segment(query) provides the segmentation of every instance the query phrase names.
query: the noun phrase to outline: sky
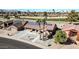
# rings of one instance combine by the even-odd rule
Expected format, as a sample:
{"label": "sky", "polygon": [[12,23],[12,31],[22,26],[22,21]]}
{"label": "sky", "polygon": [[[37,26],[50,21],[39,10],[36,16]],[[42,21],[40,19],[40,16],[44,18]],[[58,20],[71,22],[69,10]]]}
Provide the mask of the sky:
{"label": "sky", "polygon": [[42,11],[40,12],[45,11],[52,11],[52,9],[55,9],[55,11],[59,11],[63,12],[63,9],[65,11],[69,11],[75,9],[77,11],[79,11],[79,0],[0,0],[0,9],[16,9],[21,11],[25,11],[29,10],[33,12],[34,11],[38,11],[36,12]]}
{"label": "sky", "polygon": [[79,0],[0,0],[0,9],[78,9],[79,7]]}
{"label": "sky", "polygon": [[[17,9],[15,10],[24,11],[28,11],[29,10],[31,12],[53,12],[53,11],[52,7],[51,9]],[[56,13],[57,12],[64,12],[73,10],[78,11],[79,11],[79,9],[54,9]]]}

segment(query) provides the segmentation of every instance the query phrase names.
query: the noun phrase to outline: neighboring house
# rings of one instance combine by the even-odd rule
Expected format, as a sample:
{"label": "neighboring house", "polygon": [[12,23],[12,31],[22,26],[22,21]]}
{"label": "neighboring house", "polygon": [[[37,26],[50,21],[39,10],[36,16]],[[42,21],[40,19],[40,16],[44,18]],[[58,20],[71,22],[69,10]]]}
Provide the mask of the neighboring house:
{"label": "neighboring house", "polygon": [[24,22],[20,20],[10,20],[5,22],[4,23],[4,27],[6,27],[6,28],[11,26],[15,26],[16,27],[18,31],[23,30],[24,30],[24,26],[28,23],[26,22],[28,21]]}
{"label": "neighboring house", "polygon": [[17,27],[18,32],[19,31],[24,30],[24,27],[28,22],[29,21],[23,22],[19,20],[17,20],[13,22],[13,26]]}
{"label": "neighboring house", "polygon": [[68,38],[73,37],[71,36],[77,35],[77,39],[79,42],[79,25],[67,24],[66,24],[62,26],[62,30],[66,32]]}
{"label": "neighboring house", "polygon": [[5,21],[4,23],[4,27],[8,27],[12,25],[13,25],[13,20],[8,20],[10,21]]}
{"label": "neighboring house", "polygon": [[4,22],[0,21],[0,29],[4,28],[3,27],[3,23]]}
{"label": "neighboring house", "polygon": [[13,35],[19,31],[20,30],[24,29],[24,27],[23,26],[27,23],[25,22],[21,23],[23,22],[19,20],[15,20],[13,21],[9,21],[5,22],[6,26],[6,30],[8,35]]}
{"label": "neighboring house", "polygon": [[47,24],[47,30],[50,31],[55,31],[57,29],[57,25],[55,24]]}
{"label": "neighboring house", "polygon": [[18,20],[14,20],[13,23],[14,26],[17,27],[21,26],[22,25],[22,21]]}
{"label": "neighboring house", "polygon": [[7,29],[8,33],[8,35],[13,35],[17,33],[18,31],[17,32],[17,27],[16,27],[12,25],[13,26],[9,26]]}
{"label": "neighboring house", "polygon": [[15,35],[13,34],[17,33],[17,28],[14,26],[10,26],[5,29],[0,29],[0,34],[3,35],[1,34],[6,35]]}

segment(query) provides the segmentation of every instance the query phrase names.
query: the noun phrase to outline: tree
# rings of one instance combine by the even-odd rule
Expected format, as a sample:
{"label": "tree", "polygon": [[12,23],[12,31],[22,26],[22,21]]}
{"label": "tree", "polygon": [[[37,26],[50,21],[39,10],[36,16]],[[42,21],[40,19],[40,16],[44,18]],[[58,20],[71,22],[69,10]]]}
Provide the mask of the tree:
{"label": "tree", "polygon": [[60,30],[58,30],[55,35],[55,43],[63,43],[67,41],[67,37],[65,32]]}
{"label": "tree", "polygon": [[5,11],[1,10],[1,14],[3,18],[3,12]]}
{"label": "tree", "polygon": [[41,20],[39,19],[38,18],[36,22],[38,23],[38,24],[41,29],[40,24]]}
{"label": "tree", "polygon": [[[46,18],[42,19],[43,25],[43,33],[44,31],[46,23],[47,25],[46,19],[47,21],[47,12],[44,12],[44,17]],[[43,34],[43,40],[44,38],[44,32]]]}
{"label": "tree", "polygon": [[[44,32],[45,26],[47,22],[46,23],[47,17],[47,12],[44,12],[44,15],[43,15],[45,18],[41,20],[42,19],[38,19],[36,22],[38,23],[39,27],[41,29],[41,25],[40,27],[42,21],[43,25],[43,32]],[[44,33],[43,34],[43,40],[44,38]],[[41,31],[40,29],[39,32],[40,31]],[[40,35],[41,37],[41,34]],[[40,39],[41,39],[41,38],[40,37]]]}
{"label": "tree", "polygon": [[44,16],[46,20],[47,18],[47,12],[44,12],[43,16]]}
{"label": "tree", "polygon": [[4,18],[9,19],[10,19],[10,18],[9,14],[8,14],[4,16]]}
{"label": "tree", "polygon": [[72,23],[73,22],[79,21],[78,20],[79,17],[77,12],[74,11],[76,10],[71,10],[71,11],[68,15],[68,16],[67,20]]}
{"label": "tree", "polygon": [[36,12],[37,11],[33,12],[33,16],[37,16]]}
{"label": "tree", "polygon": [[27,10],[27,16],[30,16],[30,10]]}
{"label": "tree", "polygon": [[17,11],[18,14],[21,14],[21,11]]}
{"label": "tree", "polygon": [[47,12],[44,12],[44,17],[46,17],[42,20],[43,24],[43,27],[45,27],[45,26],[47,22],[46,23],[47,17]]}
{"label": "tree", "polygon": [[20,16],[16,14],[18,13],[16,11],[14,14],[15,19],[16,18],[20,18]]}
{"label": "tree", "polygon": [[55,9],[52,9],[52,10],[55,15]]}
{"label": "tree", "polygon": [[41,23],[40,25],[41,21],[40,19],[37,19],[36,23],[37,22],[39,26],[40,38],[41,41]]}
{"label": "tree", "polygon": [[[42,19],[43,25],[43,39],[44,41],[44,32],[47,30],[44,30],[45,28],[46,23],[47,24],[46,20],[48,19],[44,18],[46,19]],[[46,36],[45,35],[45,37],[46,37]]]}

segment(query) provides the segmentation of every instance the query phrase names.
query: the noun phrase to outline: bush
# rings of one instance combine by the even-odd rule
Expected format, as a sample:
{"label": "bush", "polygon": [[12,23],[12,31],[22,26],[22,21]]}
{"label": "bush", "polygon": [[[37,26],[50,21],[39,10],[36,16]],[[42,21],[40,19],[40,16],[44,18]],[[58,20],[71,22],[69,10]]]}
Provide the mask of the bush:
{"label": "bush", "polygon": [[67,41],[67,37],[65,32],[60,30],[58,30],[55,35],[55,43],[65,43]]}

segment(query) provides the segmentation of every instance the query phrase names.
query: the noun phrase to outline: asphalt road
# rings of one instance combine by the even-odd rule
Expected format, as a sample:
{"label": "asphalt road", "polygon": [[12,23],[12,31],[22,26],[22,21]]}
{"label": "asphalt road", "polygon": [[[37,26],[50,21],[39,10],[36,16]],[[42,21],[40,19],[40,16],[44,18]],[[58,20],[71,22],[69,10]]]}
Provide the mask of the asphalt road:
{"label": "asphalt road", "polygon": [[22,42],[18,41],[5,38],[0,37],[0,49],[41,49],[38,47],[34,46],[27,43]]}

